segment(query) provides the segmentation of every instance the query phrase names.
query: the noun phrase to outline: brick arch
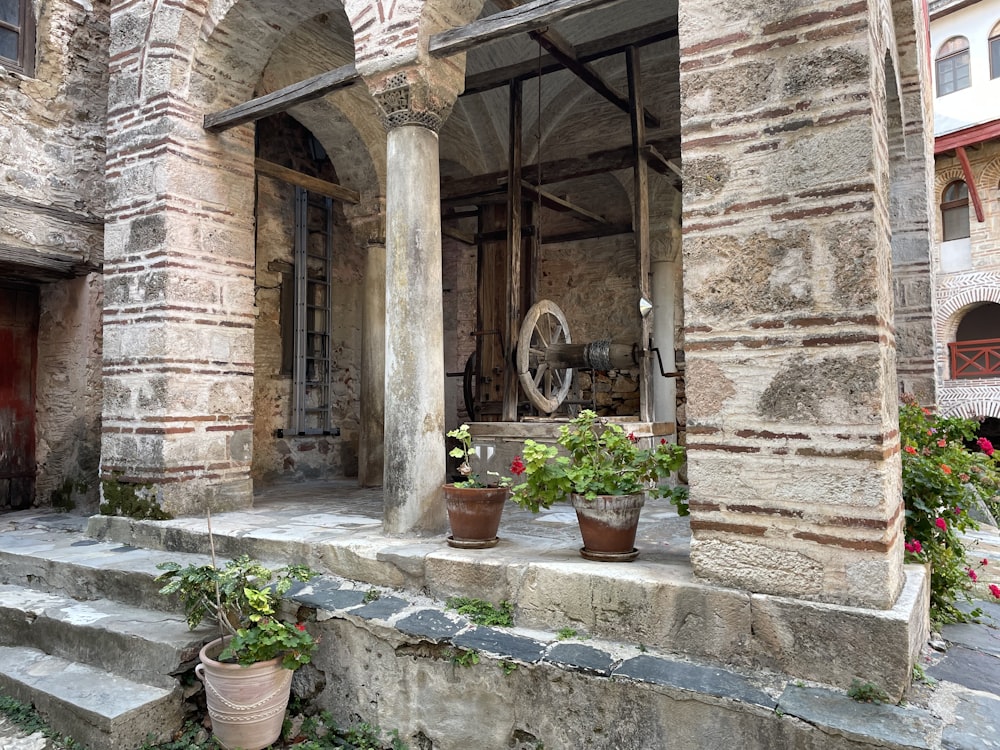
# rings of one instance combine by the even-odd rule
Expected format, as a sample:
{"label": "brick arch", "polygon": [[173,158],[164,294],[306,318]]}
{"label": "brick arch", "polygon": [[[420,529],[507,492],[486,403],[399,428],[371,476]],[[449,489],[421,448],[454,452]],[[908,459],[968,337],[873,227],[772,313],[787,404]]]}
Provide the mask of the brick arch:
{"label": "brick arch", "polygon": [[968,287],[955,290],[943,301],[938,306],[936,331],[938,341],[945,343],[954,341],[960,322],[968,310],[983,303],[991,302],[1000,304],[1000,273],[975,274],[968,282]]}
{"label": "brick arch", "polygon": [[935,178],[935,193],[934,198],[936,206],[940,204],[941,196],[946,186],[952,182],[960,179],[964,181],[965,177],[961,167],[950,167],[937,171]]}
{"label": "brick arch", "polygon": [[981,187],[987,190],[997,190],[1000,185],[1000,157],[997,157],[986,164],[982,169],[980,175]]}
{"label": "brick arch", "polygon": [[942,416],[956,416],[971,419],[976,419],[980,417],[987,417],[1000,418],[1000,388],[983,387],[970,389],[962,400],[951,403],[939,404],[939,411]]}

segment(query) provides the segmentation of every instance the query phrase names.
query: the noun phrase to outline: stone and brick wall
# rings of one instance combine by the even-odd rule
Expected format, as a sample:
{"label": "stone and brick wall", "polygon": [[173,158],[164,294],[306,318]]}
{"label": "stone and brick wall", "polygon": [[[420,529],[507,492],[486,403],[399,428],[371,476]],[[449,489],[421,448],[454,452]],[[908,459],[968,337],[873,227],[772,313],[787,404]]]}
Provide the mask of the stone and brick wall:
{"label": "stone and brick wall", "polygon": [[[963,317],[971,310],[984,303],[1000,304],[1000,140],[991,140],[966,151],[982,204],[984,221],[978,222],[970,198],[970,235],[966,251],[956,255],[953,250],[942,246],[939,227],[935,239],[936,284],[934,290],[936,307],[934,319],[935,341],[934,353],[938,391],[938,405],[941,413],[975,417],[1000,417],[1000,378],[954,379],[950,371],[948,343],[956,341],[956,332]],[[943,190],[951,181],[965,178],[957,158],[950,153],[939,155],[936,160],[935,207],[938,211]]]}
{"label": "stone and brick wall", "polygon": [[64,495],[79,506],[94,509],[97,503],[101,413],[101,326],[104,198],[105,120],[107,92],[109,4],[104,0],[85,4],[58,0],[34,4],[37,15],[34,73],[28,76],[0,69],[0,277],[38,284],[40,304],[36,390],[36,505],[50,505],[54,493]]}

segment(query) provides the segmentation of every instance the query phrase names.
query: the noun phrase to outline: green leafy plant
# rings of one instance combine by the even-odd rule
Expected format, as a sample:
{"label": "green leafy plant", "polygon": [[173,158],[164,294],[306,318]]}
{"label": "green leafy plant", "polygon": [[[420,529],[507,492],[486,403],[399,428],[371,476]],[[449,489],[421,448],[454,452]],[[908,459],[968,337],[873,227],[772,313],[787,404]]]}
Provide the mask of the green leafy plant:
{"label": "green leafy plant", "polygon": [[584,410],[566,425],[561,426],[557,442],[565,451],[565,456],[555,446],[541,444],[530,439],[525,441],[522,456],[515,458],[511,471],[525,479],[512,489],[512,497],[520,506],[536,512],[577,493],[591,500],[599,495],[624,495],[648,491],[654,496],[670,498],[681,515],[688,515],[686,488],[662,486],[658,484],[683,465],[685,458],[684,448],[661,439],[659,443],[649,448],[640,447],[638,439],[619,425],[601,418],[593,410]]}
{"label": "green leafy plant", "polygon": [[518,669],[517,663],[505,660],[503,660],[499,663],[503,672],[504,676],[508,676]]}
{"label": "green leafy plant", "polygon": [[503,601],[497,606],[481,599],[466,597],[450,597],[446,602],[446,607],[455,611],[469,618],[473,623],[483,626],[494,626],[509,627],[514,625],[513,612],[513,605],[508,601]]}
{"label": "green leafy plant", "polygon": [[859,702],[876,703],[884,703],[889,701],[889,697],[887,693],[877,685],[871,682],[854,679],[849,687],[847,691],[847,696]]}
{"label": "green leafy plant", "polygon": [[[970,565],[962,532],[979,527],[967,512],[975,504],[988,502],[996,495],[1000,484],[1000,465],[988,440],[976,437],[976,422],[958,417],[940,417],[908,398],[901,406],[899,417],[902,452],[902,476],[906,518],[904,552],[908,562],[929,563],[931,571],[930,591],[932,620],[938,624],[972,621],[982,614],[978,608],[966,613],[956,606],[958,599],[972,601],[970,593],[986,560]],[[993,585],[990,590],[995,597],[1000,598],[1000,587]]]}
{"label": "green leafy plant", "polygon": [[368,604],[376,601],[380,599],[381,594],[376,588],[370,588],[365,594],[363,599],[363,603]]}
{"label": "green leafy plant", "polygon": [[478,466],[483,464],[484,460],[479,454],[479,449],[473,447],[471,435],[468,424],[463,424],[458,428],[447,432],[446,435],[460,443],[449,451],[449,456],[462,459],[457,471],[466,479],[453,483],[456,488],[510,487],[512,481],[510,477],[502,476],[497,472],[486,470],[478,470]]}
{"label": "green leafy plant", "polygon": [[99,505],[100,514],[124,516],[140,520],[168,520],[173,517],[160,507],[155,496],[155,489],[152,484],[146,483],[126,482],[121,480],[122,472],[113,472],[111,479],[104,479],[101,483],[103,502]]}
{"label": "green leafy plant", "polygon": [[285,622],[276,617],[276,606],[281,596],[288,591],[294,581],[307,581],[317,573],[299,565],[271,569],[243,554],[220,568],[214,565],[191,565],[184,567],[173,561],[160,563],[157,567],[164,572],[156,579],[164,584],[160,591],[163,595],[179,594],[185,610],[188,627],[194,629],[207,617],[218,623],[221,636],[231,636],[219,659],[230,660],[245,666],[281,656],[284,668],[293,669],[310,662],[316,643],[303,624]]}
{"label": "green leafy plant", "polygon": [[577,636],[577,632],[575,629],[568,627],[562,627],[557,633],[557,640],[565,640],[573,638]]}
{"label": "green leafy plant", "polygon": [[462,667],[470,667],[480,663],[480,657],[477,651],[465,649],[457,649],[452,651],[451,660],[455,665]]}

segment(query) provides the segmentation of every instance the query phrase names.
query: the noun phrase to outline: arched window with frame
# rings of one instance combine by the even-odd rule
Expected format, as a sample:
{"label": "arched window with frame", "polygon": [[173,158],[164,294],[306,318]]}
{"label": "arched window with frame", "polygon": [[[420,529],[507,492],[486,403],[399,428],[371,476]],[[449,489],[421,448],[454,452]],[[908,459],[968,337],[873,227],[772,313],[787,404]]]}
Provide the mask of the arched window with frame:
{"label": "arched window with frame", "polygon": [[988,43],[989,47],[990,69],[991,80],[993,79],[1000,78],[1000,21],[998,21],[991,30]]}
{"label": "arched window with frame", "polygon": [[34,16],[31,0],[0,0],[0,65],[9,70],[29,75],[33,74],[35,45]]}
{"label": "arched window with frame", "polygon": [[969,87],[971,83],[969,45],[968,39],[961,36],[956,36],[947,40],[940,48],[936,57],[937,96],[942,96]]}
{"label": "arched window with frame", "polygon": [[942,241],[948,241],[970,237],[969,198],[968,186],[963,180],[955,180],[947,185],[942,194],[941,208],[942,222]]}

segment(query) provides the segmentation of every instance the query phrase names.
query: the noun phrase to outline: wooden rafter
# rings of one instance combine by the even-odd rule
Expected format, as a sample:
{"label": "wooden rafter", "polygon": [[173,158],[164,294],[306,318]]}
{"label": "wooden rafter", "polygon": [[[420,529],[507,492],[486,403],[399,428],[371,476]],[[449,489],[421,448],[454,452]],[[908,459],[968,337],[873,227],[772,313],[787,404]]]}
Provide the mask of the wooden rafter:
{"label": "wooden rafter", "polygon": [[525,33],[542,28],[556,21],[600,7],[615,3],[621,0],[533,0],[515,8],[482,18],[463,26],[439,32],[430,38],[429,51],[432,57],[447,57],[517,33]]}
{"label": "wooden rafter", "polygon": [[[579,54],[572,44],[554,29],[542,29],[530,32],[531,37],[556,60],[573,73],[588,86],[624,112],[629,113],[629,101],[604,80],[600,74],[579,58]],[[513,10],[521,5],[521,0],[493,0],[501,10]],[[659,120],[647,110],[643,112],[648,127],[659,127]]]}
{"label": "wooden rafter", "polygon": [[[588,42],[581,43],[575,46],[578,59],[582,62],[589,62],[621,53],[631,46],[642,47],[657,43],[677,36],[677,16],[671,16],[636,29],[621,32]],[[528,60],[499,68],[467,76],[463,96],[473,95],[507,85],[511,80],[527,80],[564,69],[564,65],[550,55],[543,55],[540,60]]]}
{"label": "wooden rafter", "polygon": [[522,181],[522,192],[537,201],[546,207],[561,212],[567,212],[572,213],[589,222],[602,224],[608,221],[602,216],[577,205],[566,199],[540,189],[526,181]]}

